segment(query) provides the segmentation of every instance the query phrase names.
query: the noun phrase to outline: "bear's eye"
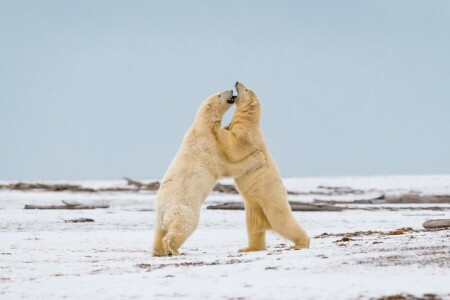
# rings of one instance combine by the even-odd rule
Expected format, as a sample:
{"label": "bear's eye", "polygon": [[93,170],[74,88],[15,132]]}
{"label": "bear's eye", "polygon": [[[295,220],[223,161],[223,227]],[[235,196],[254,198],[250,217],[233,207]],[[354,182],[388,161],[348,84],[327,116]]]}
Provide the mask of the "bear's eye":
{"label": "bear's eye", "polygon": [[221,96],[222,95],[217,96],[220,98]]}
{"label": "bear's eye", "polygon": [[249,89],[246,89],[246,93],[248,90]]}

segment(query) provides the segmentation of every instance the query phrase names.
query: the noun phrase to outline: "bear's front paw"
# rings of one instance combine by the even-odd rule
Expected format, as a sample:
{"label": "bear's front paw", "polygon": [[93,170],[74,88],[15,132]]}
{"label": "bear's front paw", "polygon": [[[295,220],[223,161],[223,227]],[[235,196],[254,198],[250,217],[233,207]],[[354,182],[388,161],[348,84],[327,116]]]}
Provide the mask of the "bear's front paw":
{"label": "bear's front paw", "polygon": [[257,150],[259,151],[252,152],[251,157],[254,163],[250,170],[254,170],[258,169],[263,166],[266,162],[266,158],[265,154],[261,151]]}

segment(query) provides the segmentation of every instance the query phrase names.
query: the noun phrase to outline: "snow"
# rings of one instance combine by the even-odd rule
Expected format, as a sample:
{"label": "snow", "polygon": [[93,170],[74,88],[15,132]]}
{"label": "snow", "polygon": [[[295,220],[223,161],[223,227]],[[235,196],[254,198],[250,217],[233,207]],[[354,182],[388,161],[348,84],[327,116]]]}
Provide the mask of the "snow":
{"label": "snow", "polygon": [[[226,201],[239,201],[239,195],[212,193],[202,209],[200,223],[197,230],[182,247],[183,256],[177,257],[155,258],[150,255],[153,231],[154,211],[139,211],[152,208],[155,196],[152,192],[83,193],[0,190],[0,299],[53,299],[70,298],[113,299],[130,298],[161,299],[174,298],[197,299],[369,299],[389,295],[405,293],[420,297],[428,292],[450,300],[450,230],[426,231],[421,226],[426,219],[450,218],[450,204],[431,204],[441,210],[432,210],[428,204],[398,205],[411,208],[393,211],[385,209],[370,211],[356,209],[339,212],[294,212],[295,216],[312,238],[310,250],[290,250],[291,243],[272,233],[268,234],[268,251],[240,254],[237,249],[246,246],[245,211],[206,210],[206,205]],[[355,189],[388,191],[394,193],[411,190],[432,194],[450,194],[450,175],[418,176],[291,178],[285,179],[287,189],[307,192],[317,190],[318,186],[348,186]],[[86,203],[109,203],[111,208],[94,210],[23,210],[24,204],[59,204],[61,200],[71,200]],[[353,236],[351,241],[339,243],[339,234],[360,231],[390,231],[402,227],[412,227],[414,231],[398,235],[369,234]],[[123,186],[121,181],[69,182],[92,187]],[[93,218],[95,223],[66,223],[61,219]],[[324,233],[335,234],[324,237],[318,237]]]}

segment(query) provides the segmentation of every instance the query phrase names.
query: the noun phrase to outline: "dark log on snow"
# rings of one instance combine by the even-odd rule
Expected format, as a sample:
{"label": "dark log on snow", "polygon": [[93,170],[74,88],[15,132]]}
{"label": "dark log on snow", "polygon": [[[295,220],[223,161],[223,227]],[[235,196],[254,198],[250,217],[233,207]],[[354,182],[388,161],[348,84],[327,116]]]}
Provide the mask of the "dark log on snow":
{"label": "dark log on snow", "polygon": [[[292,211],[342,211],[342,208],[328,205],[319,205],[309,204],[301,202],[295,201],[289,201]],[[211,205],[206,208],[208,209],[232,210],[244,210],[245,208],[243,203],[241,202],[227,202],[229,203],[225,203],[216,205]]]}
{"label": "dark log on snow", "polygon": [[327,204],[331,205],[340,204],[374,204],[385,203],[384,199],[386,195],[382,194],[381,195],[368,199],[345,200],[331,199],[325,199],[327,200],[321,199],[314,199],[313,203],[318,204]]}
{"label": "dark log on snow", "polygon": [[138,190],[144,189],[142,190],[156,191],[159,189],[160,185],[160,183],[159,182],[143,183],[136,180],[131,179],[126,177],[122,178],[127,181],[127,185],[128,185],[136,187],[137,191]]}
{"label": "dark log on snow", "polygon": [[83,187],[79,185],[67,184],[56,184],[32,183],[16,182],[18,183],[13,183],[5,185],[1,185],[2,190],[3,189],[20,191],[37,190],[41,190],[53,192],[61,192],[65,191],[76,192],[95,192],[95,190],[91,188]]}
{"label": "dark log on snow", "polygon": [[409,193],[401,195],[385,195],[383,194],[373,198],[369,199],[360,199],[348,201],[344,201],[337,199],[331,199],[323,200],[315,199],[313,203],[326,204],[399,204],[438,203],[450,203],[450,195],[426,195],[414,193]]}
{"label": "dark log on snow", "polygon": [[94,219],[86,218],[80,218],[76,219],[70,219],[66,220],[64,219],[63,218],[64,222],[69,223],[76,223],[91,222],[95,222]]}
{"label": "dark log on snow", "polygon": [[123,177],[123,179],[127,181],[127,185],[135,186],[136,188],[140,189],[143,185],[144,184],[140,182],[126,177]]}
{"label": "dark log on snow", "polygon": [[386,203],[440,203],[450,203],[450,195],[426,195],[415,193],[407,193],[409,194],[399,195],[388,195],[384,197],[385,204]]}
{"label": "dark log on snow", "polygon": [[345,195],[348,194],[364,194],[365,192],[364,190],[358,189],[354,189],[350,187],[342,186],[344,187],[336,186],[325,186],[319,185],[318,188],[320,189],[329,190],[331,194]]}
{"label": "dark log on snow", "polygon": [[109,208],[109,205],[105,204],[90,205],[78,203],[69,203],[63,200],[63,205],[25,205],[24,209],[76,209],[95,209],[99,208],[100,209]]}
{"label": "dark log on snow", "polygon": [[237,194],[238,194],[238,191],[234,185],[231,185],[218,183],[214,186],[213,191],[214,191],[222,193]]}
{"label": "dark log on snow", "polygon": [[429,220],[423,223],[422,225],[423,227],[428,229],[431,228],[437,228],[450,227],[450,219],[437,219],[433,220]]}

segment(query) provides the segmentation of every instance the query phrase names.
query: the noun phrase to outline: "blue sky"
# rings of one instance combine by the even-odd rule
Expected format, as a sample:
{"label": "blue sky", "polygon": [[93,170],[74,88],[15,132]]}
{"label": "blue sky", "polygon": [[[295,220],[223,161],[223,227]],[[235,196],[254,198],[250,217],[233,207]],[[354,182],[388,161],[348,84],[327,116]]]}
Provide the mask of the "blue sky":
{"label": "blue sky", "polygon": [[268,146],[284,176],[407,174],[450,173],[450,2],[446,1],[68,1],[8,1],[0,0],[0,180],[79,179],[113,179],[125,176],[140,178],[161,178],[175,153],[202,100],[212,93],[232,88],[238,79],[256,91],[263,105],[262,124]]}

